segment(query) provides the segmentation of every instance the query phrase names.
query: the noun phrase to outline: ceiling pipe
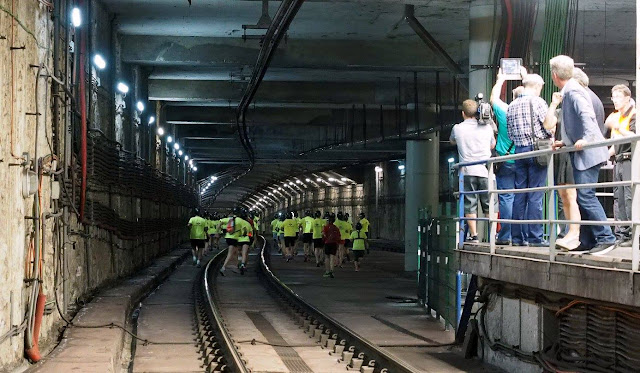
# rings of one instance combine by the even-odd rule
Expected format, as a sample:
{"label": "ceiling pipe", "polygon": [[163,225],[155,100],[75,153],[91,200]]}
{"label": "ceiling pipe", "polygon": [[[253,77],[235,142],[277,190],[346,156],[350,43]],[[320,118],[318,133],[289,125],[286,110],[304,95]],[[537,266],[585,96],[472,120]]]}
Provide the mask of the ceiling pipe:
{"label": "ceiling pipe", "polygon": [[405,4],[404,14],[403,18],[414,31],[422,40],[442,61],[445,66],[461,84],[466,88],[468,88],[466,82],[463,82],[461,78],[465,74],[461,67],[454,61],[446,51],[426,29],[422,25],[415,17],[415,8],[413,4]]}

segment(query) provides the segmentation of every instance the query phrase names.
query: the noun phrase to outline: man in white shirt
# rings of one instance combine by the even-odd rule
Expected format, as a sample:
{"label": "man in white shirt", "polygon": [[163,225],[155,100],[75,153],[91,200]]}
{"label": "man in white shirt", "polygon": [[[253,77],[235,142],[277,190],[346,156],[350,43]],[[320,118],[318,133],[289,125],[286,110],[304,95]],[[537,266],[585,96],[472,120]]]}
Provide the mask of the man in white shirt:
{"label": "man in white shirt", "polygon": [[[495,147],[495,140],[492,126],[478,124],[476,117],[479,105],[473,100],[469,99],[462,103],[462,116],[464,121],[454,126],[451,133],[450,142],[457,146],[460,162],[468,162],[486,160],[491,157],[491,149]],[[459,171],[464,175],[464,191],[488,190],[488,170],[485,163],[461,167]],[[477,206],[479,200],[484,212],[488,214],[489,202],[489,197],[487,193],[478,194],[464,194],[464,203],[465,217],[473,219],[477,217]],[[477,232],[477,225],[475,220],[467,220],[470,235],[469,242],[479,243]]]}

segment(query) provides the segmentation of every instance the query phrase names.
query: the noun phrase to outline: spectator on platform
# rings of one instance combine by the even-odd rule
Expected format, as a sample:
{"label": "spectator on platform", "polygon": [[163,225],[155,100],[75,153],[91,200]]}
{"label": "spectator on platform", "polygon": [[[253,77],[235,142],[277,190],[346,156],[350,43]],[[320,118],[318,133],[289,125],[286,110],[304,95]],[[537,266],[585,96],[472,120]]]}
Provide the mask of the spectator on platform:
{"label": "spectator on platform", "polygon": [[[600,169],[609,157],[606,146],[583,149],[586,144],[605,140],[597,123],[592,103],[586,90],[573,78],[574,64],[573,59],[567,56],[559,55],[550,60],[553,83],[561,90],[563,106],[562,117],[562,141],[556,141],[555,147],[569,146],[573,145],[578,151],[570,153],[574,177],[576,184],[597,184]],[[572,251],[579,252],[587,252],[597,255],[602,255],[615,248],[615,237],[608,225],[582,225],[580,229],[580,245]],[[605,212],[595,193],[595,188],[577,188],[577,199],[583,221],[608,221]]]}
{"label": "spectator on platform", "polygon": [[[500,97],[505,80],[504,76],[500,70],[497,76],[496,82],[491,92],[490,100],[497,123],[498,132],[495,149],[498,156],[514,154],[515,146],[512,140],[509,138],[507,130],[507,116],[508,104],[503,101]],[[496,179],[497,189],[502,190],[515,189],[515,160],[504,162],[500,164],[496,164]],[[512,219],[514,193],[504,193],[498,195],[500,219]],[[497,235],[496,245],[511,245],[511,224],[507,223],[501,223],[501,228]],[[512,90],[513,100],[519,97],[524,89],[521,85]],[[525,77],[527,74],[526,68],[521,68],[521,76]]]}
{"label": "spectator on platform", "polygon": [[[492,127],[488,125],[480,125],[476,118],[478,105],[474,100],[468,99],[462,103],[462,116],[464,121],[454,126],[451,133],[450,142],[457,146],[460,162],[466,162],[486,160],[491,157],[491,149],[495,147],[495,140]],[[489,213],[489,197],[486,192],[477,194],[464,194],[464,212],[466,217],[472,219],[467,221],[470,237],[468,242],[479,243],[477,228],[477,209],[479,200],[484,212]],[[459,171],[463,174],[464,191],[479,191],[488,189],[488,171],[485,164],[474,165],[461,167]]]}
{"label": "spectator on platform", "polygon": [[[614,105],[616,111],[609,115],[606,121],[606,127],[611,130],[611,139],[622,137],[632,136],[636,134],[636,110],[631,98],[631,92],[628,86],[620,84],[613,87],[611,99]],[[627,181],[631,180],[631,143],[612,146],[609,150],[609,155],[615,157],[614,176],[614,181]],[[632,221],[632,201],[631,186],[614,187],[614,198],[616,201],[617,208],[614,212],[616,221]],[[619,246],[626,247],[631,247],[632,231],[632,226],[620,226],[616,232]]]}
{"label": "spectator on platform", "polygon": [[[524,91],[521,96],[514,100],[509,106],[507,112],[507,126],[509,137],[514,143],[516,154],[528,152],[534,150],[535,139],[543,139],[552,137],[551,132],[544,128],[543,123],[547,113],[548,107],[545,101],[539,97],[544,84],[542,77],[536,74],[529,74],[523,78]],[[542,187],[546,184],[547,169],[537,164],[533,158],[515,160],[515,189]],[[530,192],[526,193],[515,193],[512,218],[516,220],[541,220],[543,216],[543,200],[544,192]],[[542,224],[513,224],[511,230],[513,246],[548,246],[548,242],[543,239],[543,233]]]}
{"label": "spectator on platform", "polygon": [[582,69],[574,67],[573,73],[573,77],[586,91],[594,109],[597,124],[604,137],[609,130],[605,127],[605,113],[603,104],[599,97],[589,88],[589,78],[585,72]]}

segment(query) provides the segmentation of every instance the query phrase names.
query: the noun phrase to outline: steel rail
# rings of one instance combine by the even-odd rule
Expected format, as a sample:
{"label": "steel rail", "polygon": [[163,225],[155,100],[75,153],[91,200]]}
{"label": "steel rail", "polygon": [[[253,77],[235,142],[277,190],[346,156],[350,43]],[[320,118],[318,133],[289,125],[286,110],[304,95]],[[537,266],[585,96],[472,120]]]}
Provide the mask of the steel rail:
{"label": "steel rail", "polygon": [[[332,339],[339,351],[353,351],[351,355],[354,359],[358,356],[358,363],[365,367],[372,368],[374,372],[397,373],[403,373],[416,372],[413,368],[405,364],[392,355],[372,343],[346,326],[307,302],[273,274],[265,258],[265,244],[260,254],[260,266],[263,275],[269,285],[286,299],[291,306],[297,309],[298,316],[311,333],[312,327],[319,332]],[[349,364],[350,366],[354,364],[353,360]],[[266,242],[264,237],[260,236]]]}

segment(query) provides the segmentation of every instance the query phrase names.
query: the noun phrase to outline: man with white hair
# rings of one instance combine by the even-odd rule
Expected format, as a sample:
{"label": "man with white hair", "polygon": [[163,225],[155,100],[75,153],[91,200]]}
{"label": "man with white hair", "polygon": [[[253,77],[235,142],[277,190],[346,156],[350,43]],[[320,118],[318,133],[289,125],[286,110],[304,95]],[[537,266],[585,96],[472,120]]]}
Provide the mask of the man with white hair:
{"label": "man with white hair", "polygon": [[[516,154],[528,152],[534,150],[535,139],[547,139],[553,135],[543,125],[548,109],[546,102],[540,96],[544,83],[542,76],[535,74],[529,74],[523,78],[524,92],[510,104],[507,111],[507,127],[509,138],[514,142]],[[515,160],[515,189],[542,187],[546,184],[546,168],[537,164],[533,158]],[[517,220],[543,220],[543,202],[544,192],[530,192],[528,193],[516,193],[514,198],[512,219]],[[523,224],[513,224],[511,230],[512,246],[533,246],[544,247],[548,246],[548,242],[543,239],[543,233],[542,224],[531,224],[527,226]]]}
{"label": "man with white hair", "polygon": [[[605,140],[596,121],[595,113],[589,96],[585,89],[573,78],[574,70],[574,60],[567,56],[560,55],[549,60],[554,84],[561,89],[562,101],[562,140],[555,143],[554,147],[573,146],[578,150],[571,153],[575,184],[597,184],[600,169],[609,157],[607,146],[583,149],[586,144]],[[608,225],[582,225],[580,229],[580,245],[573,251],[580,252],[588,252],[595,255],[602,255],[615,248],[615,237]],[[601,204],[595,194],[595,188],[578,188],[577,199],[583,221],[607,221],[607,217]]]}

